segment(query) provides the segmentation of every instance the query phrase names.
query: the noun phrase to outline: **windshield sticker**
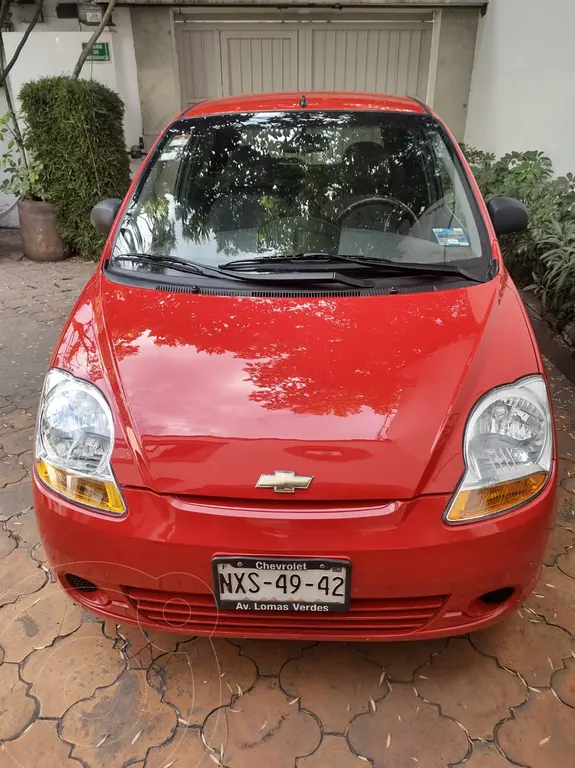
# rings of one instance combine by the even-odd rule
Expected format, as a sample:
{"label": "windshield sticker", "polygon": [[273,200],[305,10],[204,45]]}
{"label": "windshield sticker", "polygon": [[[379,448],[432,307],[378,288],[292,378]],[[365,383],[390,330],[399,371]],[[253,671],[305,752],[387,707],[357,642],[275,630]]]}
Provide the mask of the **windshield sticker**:
{"label": "windshield sticker", "polygon": [[444,246],[470,246],[467,236],[462,228],[433,228],[434,234],[439,245]]}
{"label": "windshield sticker", "polygon": [[190,138],[190,134],[186,133],[187,134],[180,134],[173,137],[168,141],[161,154],[160,159],[162,161],[172,160],[176,159],[181,155],[187,144]]}

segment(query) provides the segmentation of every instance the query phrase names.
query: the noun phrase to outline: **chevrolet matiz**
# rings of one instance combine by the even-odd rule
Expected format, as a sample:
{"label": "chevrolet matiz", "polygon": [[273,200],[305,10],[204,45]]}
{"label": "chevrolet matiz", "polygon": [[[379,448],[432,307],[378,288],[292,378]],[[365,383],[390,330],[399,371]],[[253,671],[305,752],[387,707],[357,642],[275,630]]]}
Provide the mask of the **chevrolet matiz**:
{"label": "chevrolet matiz", "polygon": [[36,514],[51,567],[61,586],[87,610],[114,620],[187,635],[338,640],[420,639],[467,633],[503,618],[530,594],[538,578],[554,510],[556,471],[552,409],[543,364],[521,299],[503,263],[497,237],[526,228],[527,212],[519,201],[498,197],[485,204],[458,145],[436,114],[415,99],[352,93],[280,93],[209,100],[187,109],[167,127],[147,157],[124,200],[103,200],[92,212],[93,225],[108,236],[100,263],[68,319],[45,379],[37,425],[34,478]]}

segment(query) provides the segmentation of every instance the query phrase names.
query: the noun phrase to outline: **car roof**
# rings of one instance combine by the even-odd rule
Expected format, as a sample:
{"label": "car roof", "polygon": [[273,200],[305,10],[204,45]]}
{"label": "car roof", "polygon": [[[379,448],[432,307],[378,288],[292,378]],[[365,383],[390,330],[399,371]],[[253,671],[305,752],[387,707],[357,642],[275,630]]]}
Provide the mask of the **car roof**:
{"label": "car roof", "polygon": [[[184,111],[181,117],[192,117],[219,114],[246,112],[298,110],[303,109],[313,110],[358,111],[384,111],[423,114],[428,111],[425,105],[412,98],[392,95],[328,91],[300,91],[296,92],[282,92],[232,96],[203,101]],[[305,95],[305,104],[302,102]]]}

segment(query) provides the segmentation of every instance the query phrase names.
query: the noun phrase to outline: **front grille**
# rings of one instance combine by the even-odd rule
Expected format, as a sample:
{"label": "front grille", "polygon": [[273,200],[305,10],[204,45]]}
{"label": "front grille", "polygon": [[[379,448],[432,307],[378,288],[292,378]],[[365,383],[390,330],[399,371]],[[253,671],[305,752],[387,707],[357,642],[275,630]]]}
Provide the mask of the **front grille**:
{"label": "front grille", "polygon": [[141,619],[166,629],[188,630],[192,635],[195,631],[212,632],[216,629],[227,632],[231,636],[251,631],[273,631],[309,634],[311,638],[316,634],[326,635],[330,634],[363,637],[373,634],[380,636],[410,633],[421,629],[436,616],[446,601],[446,596],[430,596],[415,598],[371,599],[351,599],[349,613],[294,613],[218,611],[212,596],[203,594],[191,594],[124,587],[125,592],[132,602]]}

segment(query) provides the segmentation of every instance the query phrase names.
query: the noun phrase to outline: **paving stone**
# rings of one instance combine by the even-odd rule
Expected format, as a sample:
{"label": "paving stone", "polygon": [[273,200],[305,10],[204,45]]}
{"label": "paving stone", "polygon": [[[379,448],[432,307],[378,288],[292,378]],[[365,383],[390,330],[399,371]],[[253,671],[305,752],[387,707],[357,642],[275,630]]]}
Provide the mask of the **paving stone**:
{"label": "paving stone", "polygon": [[303,652],[302,658],[289,661],[281,670],[280,680],[283,688],[290,697],[300,697],[302,708],[314,712],[320,719],[326,732],[343,733],[353,717],[362,712],[368,712],[370,705],[370,697],[374,700],[384,695],[386,689],[380,685],[381,668],[365,659],[363,654],[346,644],[338,643],[317,645]]}
{"label": "paving stone", "polygon": [[573,387],[567,378],[565,377],[550,364],[548,366],[549,371],[548,375],[551,381],[553,398],[559,409],[566,408],[569,412],[574,402],[574,396]]}
{"label": "paving stone", "polygon": [[489,739],[493,737],[493,729],[497,722],[510,715],[510,709],[522,703],[527,696],[527,689],[517,676],[498,667],[495,661],[477,652],[467,639],[450,640],[447,649],[433,658],[430,664],[420,669],[415,677],[415,685],[419,693],[426,699],[440,706],[442,713],[452,717],[463,725],[473,738]]}
{"label": "paving stone", "polygon": [[566,575],[574,579],[575,579],[575,548],[571,548],[567,553],[563,553],[557,560],[557,564],[560,570]]}
{"label": "paving stone", "polygon": [[514,764],[508,761],[494,743],[488,743],[474,742],[473,749],[470,759],[464,763],[464,768],[514,768]]}
{"label": "paving stone", "polygon": [[552,680],[552,687],[554,691],[564,703],[571,707],[575,708],[575,659],[570,657],[565,667],[554,674]]}
{"label": "paving stone", "polygon": [[357,756],[350,751],[347,741],[344,737],[338,736],[325,735],[323,738],[319,747],[310,757],[302,758],[298,761],[298,768],[358,768],[361,764]]}
{"label": "paving stone", "polygon": [[474,647],[481,652],[497,659],[500,665],[519,673],[530,686],[544,687],[549,685],[554,670],[560,669],[563,665],[563,659],[570,657],[573,642],[568,633],[560,628],[542,623],[533,623],[530,619],[533,615],[525,611],[519,611],[499,624],[482,631],[474,633],[471,637]]}
{"label": "paving stone", "polygon": [[235,639],[232,642],[240,647],[242,655],[252,659],[257,666],[260,675],[278,675],[282,666],[289,660],[300,657],[304,648],[310,647],[316,643],[294,641]]}
{"label": "paving stone", "polygon": [[378,664],[384,669],[392,681],[399,682],[407,682],[411,681],[417,668],[429,662],[432,656],[445,649],[447,645],[447,640],[434,640],[430,641],[416,641],[404,643],[377,643],[353,644],[357,649],[365,652],[368,660]]}
{"label": "paving stone", "polygon": [[56,637],[73,633],[82,623],[83,611],[63,592],[57,584],[52,583],[45,586],[42,590],[21,598],[16,603],[0,608],[0,644],[4,648],[6,662],[20,662],[35,649],[42,648],[52,643]]}
{"label": "paving stone", "polygon": [[572,428],[568,429],[559,429],[556,431],[557,445],[557,452],[559,457],[568,459],[575,462],[575,436]]}
{"label": "paving stone", "polygon": [[463,729],[450,718],[440,716],[438,708],[420,700],[410,684],[396,684],[382,701],[377,702],[376,710],[359,716],[350,725],[348,736],[349,741],[355,753],[373,761],[375,768],[406,768],[413,765],[428,768],[441,768],[462,761],[469,750],[469,742]]}
{"label": "paving stone", "polygon": [[[17,406],[17,407],[30,413],[36,413],[38,408],[40,395],[41,385],[40,385],[31,392],[22,391],[14,394],[11,396],[13,401]],[[44,369],[43,373],[45,373],[45,365]],[[30,381],[28,385],[32,385]],[[43,376],[41,378],[43,382]]]}
{"label": "paving stone", "polygon": [[557,520],[560,524],[564,522],[575,522],[575,462],[563,459],[559,459],[558,464],[558,470],[559,484],[557,492]]}
{"label": "paving stone", "polygon": [[122,645],[123,651],[127,658],[129,667],[135,669],[147,669],[155,659],[168,652],[174,652],[177,648],[178,644],[186,641],[185,636],[165,633],[144,629],[136,625],[127,624],[113,625],[112,622],[107,622],[107,633],[110,637],[110,631],[123,641]]}
{"label": "paving stone", "polygon": [[19,546],[31,550],[40,543],[40,535],[34,513],[31,510],[26,513],[12,517],[5,524],[6,529],[17,539]]}
{"label": "paving stone", "polygon": [[148,685],[144,670],[128,670],[112,685],[105,688],[99,688],[91,699],[79,701],[71,706],[61,720],[61,737],[72,746],[71,756],[92,768],[121,768],[124,764],[143,761],[150,747],[162,744],[174,734],[177,724],[176,712],[161,700],[161,695]]}
{"label": "paving stone", "polygon": [[0,489],[8,485],[17,483],[25,478],[28,472],[18,463],[16,457],[7,456],[0,459]]}
{"label": "paving stone", "polygon": [[13,430],[0,435],[0,445],[8,455],[19,455],[26,451],[30,451],[33,447],[34,435],[34,428],[33,426],[26,429],[17,431]]}
{"label": "paving stone", "polygon": [[32,486],[28,480],[17,484],[6,486],[4,489],[0,488],[0,520],[6,520],[13,516],[26,511],[32,507],[33,503]]}
{"label": "paving stone", "polygon": [[45,549],[42,543],[39,543],[34,549],[30,551],[31,557],[37,562],[42,564],[46,564],[48,559]]}
{"label": "paving stone", "polygon": [[21,430],[29,429],[34,427],[35,420],[33,416],[25,412],[16,409],[15,411],[0,417],[0,437],[13,432],[17,432]]}
{"label": "paving stone", "polygon": [[498,743],[510,761],[533,768],[566,768],[570,763],[575,747],[575,710],[565,705],[549,690],[538,692],[530,692],[529,699],[525,705],[514,711],[514,718],[503,723],[498,732]]}
{"label": "paving stone", "polygon": [[547,546],[544,557],[544,563],[551,566],[556,564],[559,557],[567,552],[575,543],[575,533],[568,528],[558,525],[552,530]]}
{"label": "paving stone", "polygon": [[70,746],[59,739],[57,732],[57,723],[53,721],[45,721],[37,720],[26,732],[16,740],[3,744],[0,748],[0,765],[4,768],[79,768],[79,763],[69,758]]}
{"label": "paving stone", "polygon": [[16,601],[19,596],[33,593],[39,590],[47,582],[47,575],[31,557],[25,548],[17,548],[6,557],[0,560],[0,607]]}
{"label": "paving stone", "polygon": [[210,757],[210,753],[202,743],[199,730],[183,727],[178,727],[172,739],[166,745],[152,748],[145,762],[145,768],[167,768],[167,766],[197,768],[214,768],[214,763]]}
{"label": "paving stone", "polygon": [[200,725],[211,710],[230,702],[233,695],[247,691],[255,682],[258,673],[254,662],[250,659],[240,656],[238,648],[225,640],[219,639],[198,638],[179,645],[176,653],[163,654],[154,663],[153,668],[157,670],[161,678],[165,701],[177,708],[181,719],[192,725]]}
{"label": "paving stone", "polygon": [[16,738],[27,728],[37,715],[37,702],[27,694],[27,685],[19,679],[17,665],[3,663],[0,667],[0,740],[8,740]]}
{"label": "paving stone", "polygon": [[21,669],[21,678],[31,684],[30,693],[40,701],[40,717],[61,717],[74,702],[91,697],[97,688],[110,685],[126,667],[126,663],[113,641],[103,636],[101,623],[86,623],[71,635],[57,639],[52,646],[36,651],[26,658]]}
{"label": "paving stone", "polygon": [[31,449],[19,454],[17,458],[20,465],[21,465],[31,474],[34,462],[33,450]]}
{"label": "paving stone", "polygon": [[[557,471],[559,480],[562,481],[568,478],[575,477],[575,460],[572,459],[559,457],[557,464]],[[569,430],[575,429],[575,421],[569,426]],[[573,417],[575,420],[575,413]]]}
{"label": "paving stone", "polygon": [[[4,261],[18,261],[23,259],[23,251],[21,235],[19,230],[6,228],[0,231],[1,242],[0,247],[0,258]],[[5,268],[3,264],[3,269]]]}
{"label": "paving stone", "polygon": [[16,548],[17,544],[16,540],[10,536],[8,531],[0,530],[0,559],[6,557]]}
{"label": "paving stone", "polygon": [[[12,413],[17,411],[16,406],[12,403],[8,401],[6,397],[0,397],[0,425],[2,419]],[[3,347],[0,343],[0,352]]]}
{"label": "paving stone", "polygon": [[567,477],[560,478],[560,483],[559,492],[564,491],[567,495],[561,499],[563,503],[570,505],[572,510],[573,500],[569,497],[575,495],[575,475],[571,471]]}
{"label": "paving stone", "polygon": [[[541,578],[534,592],[526,602],[525,606],[543,617],[550,623],[559,625],[575,636],[575,579],[569,577],[558,567],[544,567]],[[538,620],[535,615],[530,618],[534,622]]]}
{"label": "paving stone", "polygon": [[321,739],[320,727],[314,716],[300,710],[297,702],[291,703],[280,688],[276,678],[261,678],[252,690],[235,701],[232,707],[224,707],[211,713],[204,724],[203,733],[207,744],[216,751],[221,764],[235,768],[253,768],[257,766],[272,766],[276,768],[293,768],[297,759],[313,753],[317,748]]}

